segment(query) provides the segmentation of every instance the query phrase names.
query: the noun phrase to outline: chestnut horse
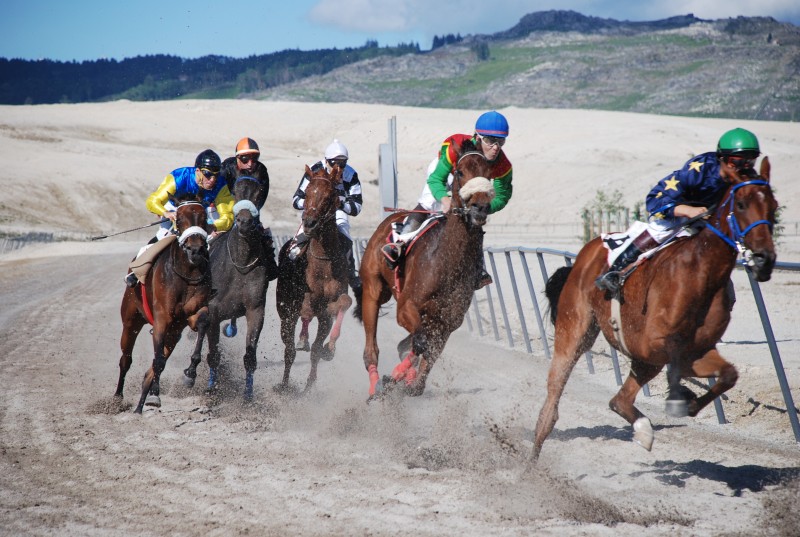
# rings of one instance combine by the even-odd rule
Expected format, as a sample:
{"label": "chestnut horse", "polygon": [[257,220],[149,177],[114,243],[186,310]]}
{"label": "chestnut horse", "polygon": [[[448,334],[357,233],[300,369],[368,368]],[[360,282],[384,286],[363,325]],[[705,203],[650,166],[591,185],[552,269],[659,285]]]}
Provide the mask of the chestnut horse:
{"label": "chestnut horse", "polygon": [[[633,426],[633,439],[648,450],[652,448],[653,432],[650,421],[633,403],[642,386],[651,380],[668,364],[669,401],[679,401],[684,407],[683,415],[696,416],[701,409],[735,385],[738,375],[736,368],[722,357],[716,347],[729,324],[733,298],[728,286],[740,251],[757,281],[769,281],[776,258],[772,232],[777,204],[769,183],[769,163],[766,157],[761,162],[760,177],[741,177],[735,173],[726,174],[730,185],[708,219],[697,221],[703,227],[696,235],[679,239],[638,266],[628,277],[620,300],[612,299],[594,285],[595,279],[606,267],[607,253],[599,236],[586,244],[578,254],[573,267],[561,267],[549,278],[545,290],[555,328],[554,351],[547,382],[547,395],[536,424],[531,463],[538,458],[543,443],[552,430],[558,417],[558,403],[570,374],[580,356],[590,349],[600,331],[612,346],[631,359],[631,371],[619,391],[610,401],[609,407]],[[679,385],[682,377],[714,377],[718,381],[700,397]]]}
{"label": "chestnut horse", "polygon": [[[417,396],[423,394],[428,375],[450,336],[462,323],[471,301],[479,272],[482,250],[483,227],[486,222],[494,192],[491,180],[486,178],[491,163],[468,140],[459,150],[460,155],[454,168],[450,211],[418,237],[412,247],[407,249],[403,263],[394,271],[387,266],[380,249],[387,241],[394,223],[403,220],[410,212],[402,211],[388,216],[378,227],[370,239],[363,255],[359,273],[363,284],[361,300],[357,304],[354,315],[363,322],[366,338],[363,359],[369,375],[369,400],[379,396],[384,388],[400,388],[408,395]],[[397,347],[401,361],[380,384],[377,370],[379,353],[376,335],[380,307],[394,296],[397,304],[397,322],[410,333]]]}
{"label": "chestnut horse", "polygon": [[243,359],[246,374],[244,397],[248,400],[252,398],[254,372],[257,366],[257,346],[264,323],[266,296],[268,285],[266,256],[271,253],[264,251],[261,229],[259,225],[259,203],[263,206],[268,186],[252,176],[240,176],[233,184],[235,222],[233,228],[212,241],[210,247],[210,262],[213,282],[216,291],[209,303],[209,320],[208,331],[200,327],[189,367],[184,372],[186,385],[190,387],[194,384],[197,366],[200,362],[204,336],[208,338],[209,391],[217,388],[217,369],[220,363],[220,323],[227,319],[234,320],[244,315],[247,321],[247,332],[245,352]]}
{"label": "chestnut horse", "polygon": [[208,321],[208,302],[211,292],[211,276],[209,265],[207,238],[209,231],[205,209],[201,203],[192,201],[178,204],[175,223],[180,237],[171,235],[161,241],[173,241],[155,260],[144,281],[132,288],[126,288],[121,305],[121,315],[123,327],[120,343],[122,354],[119,364],[120,373],[115,397],[122,398],[125,377],[132,363],[132,351],[138,335],[146,323],[152,324],[154,359],[152,365],[144,377],[141,396],[134,412],[141,413],[144,405],[160,407],[159,380],[168,359],[181,337],[183,329],[188,325],[192,330],[206,330]]}
{"label": "chestnut horse", "polygon": [[[303,233],[310,239],[304,255],[293,261],[288,256],[288,251],[293,241],[287,241],[281,249],[279,256],[279,272],[276,289],[276,306],[281,322],[281,337],[285,346],[284,355],[285,368],[282,382],[275,388],[280,391],[288,391],[290,373],[296,354],[294,339],[298,317],[302,320],[301,338],[307,336],[309,323],[316,316],[318,323],[316,337],[310,349],[311,370],[307,379],[305,390],[310,389],[316,380],[319,359],[331,360],[335,352],[335,345],[340,333],[344,314],[352,304],[352,299],[348,294],[348,262],[345,250],[346,246],[336,224],[336,211],[339,205],[339,200],[342,170],[335,165],[330,175],[324,167],[314,172],[307,165],[305,172],[309,180],[305,193],[305,206],[302,218]],[[329,343],[323,343],[330,333]]]}

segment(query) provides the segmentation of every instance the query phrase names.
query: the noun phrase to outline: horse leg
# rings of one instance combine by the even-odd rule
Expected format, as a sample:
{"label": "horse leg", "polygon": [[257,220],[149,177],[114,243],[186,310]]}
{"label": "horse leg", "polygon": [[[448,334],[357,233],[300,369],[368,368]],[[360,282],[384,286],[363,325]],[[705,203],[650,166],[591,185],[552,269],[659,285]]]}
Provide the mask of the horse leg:
{"label": "horse leg", "polygon": [[178,329],[173,332],[166,335],[163,351],[163,366],[159,369],[155,369],[155,375],[145,402],[145,406],[149,406],[161,408],[160,391],[160,374],[162,373],[167,361],[178,342],[181,338],[182,329]]}
{"label": "horse leg", "polygon": [[682,386],[680,381],[682,377],[680,364],[679,360],[680,358],[677,354],[673,354],[670,362],[667,366],[668,392],[668,396],[665,405],[665,412],[669,416],[678,418],[688,416],[688,404],[686,391]]}
{"label": "horse leg", "polygon": [[284,344],[284,372],[282,382],[274,387],[274,390],[280,392],[286,392],[289,387],[290,372],[296,356],[296,351],[294,342],[295,332],[295,328],[298,317],[296,314],[281,319],[281,338]]}
{"label": "horse leg", "polygon": [[246,314],[248,329],[245,355],[243,360],[246,374],[246,379],[244,396],[245,400],[251,400],[253,396],[253,391],[254,373],[257,367],[257,347],[264,321],[264,305],[260,307],[249,309]]}
{"label": "horse leg", "polygon": [[324,347],[325,352],[321,356],[322,359],[327,360],[332,360],[335,354],[335,350],[336,342],[340,336],[344,316],[346,312],[352,304],[352,298],[347,294],[342,294],[337,300],[334,305],[333,310],[335,313],[335,319],[330,334],[328,343]]}
{"label": "horse leg", "polygon": [[369,381],[368,402],[373,400],[381,395],[383,391],[383,386],[378,372],[379,350],[377,342],[377,328],[379,308],[378,300],[371,296],[373,281],[361,282],[364,286],[362,289],[362,321],[365,333],[365,345],[363,353],[363,359],[365,367],[368,373]]}
{"label": "horse leg", "polygon": [[197,374],[196,370],[201,361],[203,342],[206,337],[211,322],[218,322],[213,314],[205,315],[199,317],[195,325],[197,333],[197,337],[190,364],[188,368],[184,370],[183,382],[186,387],[191,388],[194,386]]}
{"label": "horse leg", "polygon": [[301,330],[296,347],[297,350],[304,351],[308,352],[310,350],[309,339],[309,326],[312,318],[301,318]]}
{"label": "horse leg", "polygon": [[166,336],[166,323],[156,321],[157,326],[153,326],[153,337],[154,357],[152,365],[145,374],[142,385],[142,392],[138,403],[134,411],[136,414],[141,414],[147,398],[155,383],[157,387],[157,379],[166,364],[166,357],[164,356]]}
{"label": "horse leg", "polygon": [[568,303],[569,295],[563,294],[559,305],[554,344],[554,353],[548,374],[546,399],[540,411],[535,428],[533,448],[529,458],[529,465],[538,459],[543,443],[552,431],[558,418],[558,406],[560,398],[571,373],[580,356],[592,346],[599,332],[599,326],[588,307],[578,307]]}
{"label": "horse leg", "polygon": [[125,378],[132,364],[132,353],[137,337],[145,323],[137,320],[135,323],[134,321],[124,323],[120,341],[121,355],[119,362],[119,367],[120,371],[119,375],[117,388],[114,396],[118,398],[123,398],[123,393]]}
{"label": "horse leg", "polygon": [[324,347],[324,342],[330,332],[333,323],[331,317],[323,310],[317,315],[318,325],[317,334],[311,348],[310,358],[311,366],[305,389],[305,393],[311,388],[316,381],[317,377],[317,370],[320,359],[325,357],[327,353]]}
{"label": "horse leg", "polygon": [[705,394],[690,401],[688,405],[688,415],[694,417],[706,406],[735,385],[738,379],[738,372],[734,366],[722,357],[716,349],[712,349],[699,359],[692,364],[691,372],[691,376],[706,378],[713,376],[717,376],[717,381]]}
{"label": "horse leg", "polygon": [[397,346],[398,356],[401,360],[410,352],[412,344],[412,337],[410,334],[402,340]]}
{"label": "horse leg", "polygon": [[208,351],[206,359],[209,369],[209,377],[206,392],[211,393],[218,389],[219,385],[218,378],[218,369],[221,361],[220,350],[220,326],[219,322],[216,318],[213,322],[209,323],[208,329],[206,335],[208,342]]}
{"label": "horse leg", "polygon": [[632,360],[629,374],[619,391],[609,402],[609,407],[633,426],[634,431],[633,440],[649,451],[651,450],[654,436],[650,420],[633,405],[635,399],[642,386],[654,378],[662,370],[663,366],[650,364],[636,360]]}

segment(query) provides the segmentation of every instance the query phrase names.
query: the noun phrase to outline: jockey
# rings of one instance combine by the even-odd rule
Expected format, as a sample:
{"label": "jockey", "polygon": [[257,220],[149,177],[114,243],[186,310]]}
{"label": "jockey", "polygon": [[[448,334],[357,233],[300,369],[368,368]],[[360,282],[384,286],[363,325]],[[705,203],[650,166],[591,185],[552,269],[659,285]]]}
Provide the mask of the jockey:
{"label": "jockey", "polygon": [[[509,133],[509,126],[505,116],[495,111],[488,111],[479,116],[472,136],[465,134],[454,134],[444,140],[438,154],[428,167],[428,178],[414,211],[405,220],[402,233],[408,233],[417,229],[432,212],[449,212],[451,202],[450,192],[453,179],[452,173],[459,157],[459,149],[465,139],[470,139],[492,165],[491,175],[495,196],[491,203],[489,213],[494,213],[504,208],[512,196],[512,165],[502,148]],[[405,243],[401,241],[384,245],[382,251],[390,268],[396,267],[402,254]],[[493,282],[490,276],[485,269],[483,256],[481,256],[480,276],[475,289],[479,289]]]}
{"label": "jockey", "polygon": [[[235,183],[239,177],[245,176],[255,178],[265,187],[263,199],[253,200],[260,213],[268,197],[269,191],[269,174],[265,164],[260,161],[260,149],[255,140],[245,137],[238,141],[235,150],[235,155],[224,160],[221,166],[221,174],[231,194]],[[273,239],[270,227],[264,228],[259,218],[259,224],[262,229],[263,246],[267,256],[267,278],[270,282],[278,277],[278,268],[275,260]]]}
{"label": "jockey", "polygon": [[676,234],[685,222],[707,212],[709,207],[717,204],[729,185],[728,172],[754,176],[755,161],[760,154],[759,142],[753,132],[740,128],[735,128],[724,133],[719,140],[716,152],[708,152],[695,156],[685,163],[681,169],[675,171],[657,183],[646,196],[646,207],[650,216],[646,228],[629,241],[627,248],[618,255],[609,269],[595,280],[596,286],[613,294],[619,290],[621,270],[638,259],[641,254],[661,244]]}
{"label": "jockey", "polygon": [[[340,205],[336,212],[336,221],[339,231],[344,238],[345,250],[348,261],[348,276],[349,284],[355,293],[360,294],[361,286],[361,281],[355,270],[355,262],[352,250],[352,240],[350,232],[349,216],[357,216],[362,210],[362,193],[361,184],[356,170],[348,164],[349,156],[347,148],[339,140],[335,139],[327,147],[324,154],[324,158],[310,167],[313,172],[325,167],[330,174],[334,165],[338,165],[342,171],[342,183],[336,187],[340,190]],[[293,207],[298,210],[303,211],[305,207],[305,191],[309,182],[309,177],[304,174],[293,197]],[[309,240],[302,231],[302,225],[293,239],[293,243],[289,250],[289,257],[293,260],[298,257]]]}
{"label": "jockey", "polygon": [[[206,209],[209,215],[210,223],[214,230],[209,239],[231,228],[234,219],[232,211],[234,201],[224,181],[218,181],[221,165],[220,157],[210,149],[206,149],[197,156],[194,166],[178,168],[167,175],[157,189],[147,197],[146,206],[151,212],[166,219],[150,243],[151,244],[175,232],[176,209],[179,201],[188,198],[196,198]],[[125,277],[127,287],[134,287],[138,280],[132,271]]]}

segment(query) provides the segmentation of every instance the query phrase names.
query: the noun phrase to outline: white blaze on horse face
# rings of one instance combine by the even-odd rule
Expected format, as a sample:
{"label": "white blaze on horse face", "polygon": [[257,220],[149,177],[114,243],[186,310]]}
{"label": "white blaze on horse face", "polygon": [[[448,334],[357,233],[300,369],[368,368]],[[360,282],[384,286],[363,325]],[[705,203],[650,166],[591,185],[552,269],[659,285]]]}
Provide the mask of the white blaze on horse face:
{"label": "white blaze on horse face", "polygon": [[460,188],[459,193],[462,199],[466,202],[473,194],[480,193],[486,193],[489,197],[491,201],[495,196],[495,191],[493,185],[493,181],[484,177],[474,177],[468,181]]}

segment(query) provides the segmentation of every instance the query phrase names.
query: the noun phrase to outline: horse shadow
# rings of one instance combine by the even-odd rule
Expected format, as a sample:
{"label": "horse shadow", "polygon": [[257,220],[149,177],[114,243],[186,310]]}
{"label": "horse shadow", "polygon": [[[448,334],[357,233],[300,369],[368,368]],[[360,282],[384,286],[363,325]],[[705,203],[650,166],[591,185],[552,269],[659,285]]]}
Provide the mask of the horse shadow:
{"label": "horse shadow", "polygon": [[[686,486],[687,480],[694,477],[725,484],[732,491],[735,498],[741,496],[743,491],[762,492],[768,487],[788,482],[800,478],[800,467],[768,467],[756,465],[728,466],[723,464],[695,459],[691,461],[681,462],[670,460],[661,460],[653,462],[647,469],[630,473],[629,477],[634,478],[650,474],[655,476],[656,480],[666,485],[682,488]],[[630,428],[604,425],[592,427],[579,427],[563,430],[554,430],[549,437],[559,441],[566,441],[577,438],[628,441],[632,440]],[[653,428],[659,430],[682,427],[687,425],[661,425]]]}

